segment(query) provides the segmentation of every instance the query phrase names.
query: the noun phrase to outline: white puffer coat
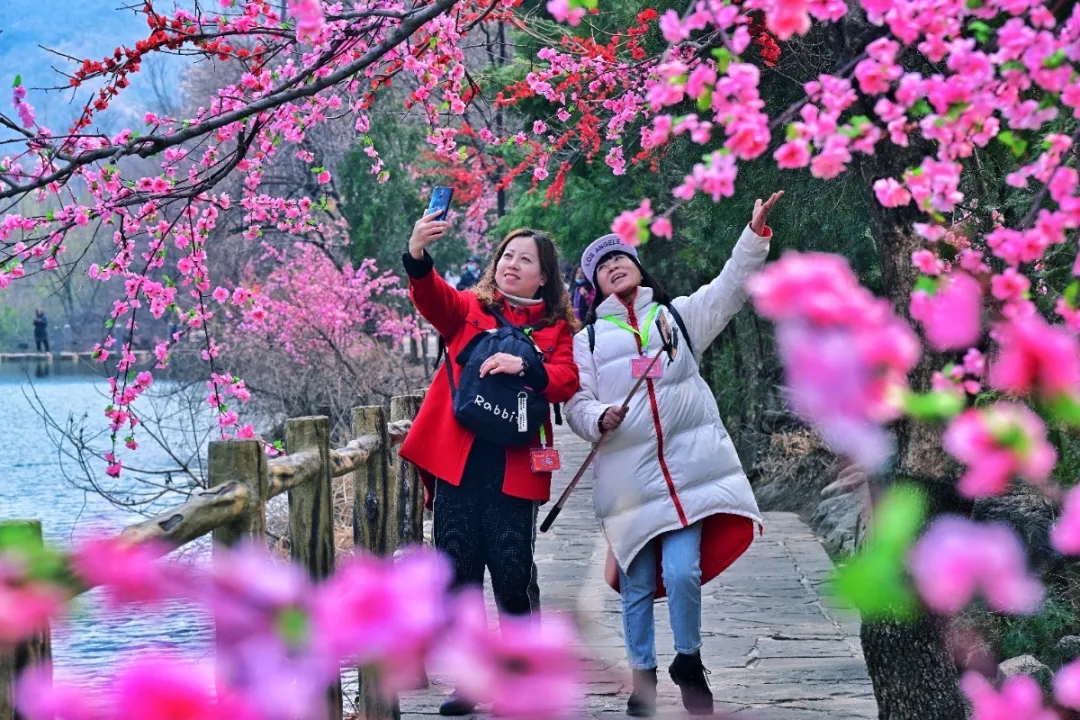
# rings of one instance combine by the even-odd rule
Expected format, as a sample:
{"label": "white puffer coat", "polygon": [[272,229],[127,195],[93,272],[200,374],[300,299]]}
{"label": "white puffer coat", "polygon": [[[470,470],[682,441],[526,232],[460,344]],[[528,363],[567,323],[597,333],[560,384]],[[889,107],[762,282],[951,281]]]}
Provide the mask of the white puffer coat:
{"label": "white puffer coat", "polygon": [[[658,535],[705,519],[702,544],[702,582],[712,579],[747,548],[753,536],[753,523],[761,524],[759,509],[732,442],[722,422],[714,396],[699,372],[698,357],[690,353],[681,334],[679,352],[672,365],[663,357],[663,377],[645,382],[631,402],[624,422],[600,448],[595,464],[594,509],[618,565],[625,569],[642,548]],[[591,352],[586,329],[574,337],[574,358],[580,370],[580,389],[566,407],[567,422],[578,435],[594,443],[600,439],[599,418],[606,407],[621,403],[634,385],[630,360],[640,357],[635,335],[616,323],[601,319],[595,323],[595,349]],[[718,278],[689,296],[674,299],[671,304],[682,317],[696,355],[707,348],[746,302],[745,280],[763,266],[769,249],[769,238],[756,235],[747,226]],[[606,298],[598,308],[597,317],[611,316],[637,329],[654,306],[652,289],[640,288],[631,309],[616,296]],[[655,321],[648,332],[645,356],[652,358],[663,346]],[[668,320],[673,332],[681,332],[670,312]]]}

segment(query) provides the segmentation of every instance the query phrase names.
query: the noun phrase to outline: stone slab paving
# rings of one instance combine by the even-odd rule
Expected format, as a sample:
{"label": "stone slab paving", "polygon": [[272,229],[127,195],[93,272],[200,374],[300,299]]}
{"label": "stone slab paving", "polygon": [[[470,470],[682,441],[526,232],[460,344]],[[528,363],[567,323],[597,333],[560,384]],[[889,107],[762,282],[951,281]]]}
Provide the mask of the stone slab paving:
{"label": "stone slab paving", "polygon": [[[741,720],[868,720],[878,716],[858,637],[859,622],[824,596],[822,588],[833,566],[819,542],[794,513],[767,513],[765,531],[739,561],[703,589],[703,655],[719,712]],[[588,718],[623,718],[630,684],[623,643],[619,596],[602,582],[602,571],[606,549],[591,510],[591,480],[587,474],[550,532],[538,535],[536,551],[543,607],[574,612],[581,626],[588,658]],[[675,654],[664,600],[656,606],[657,644],[660,666],[660,718],[684,717],[677,691],[665,672]],[[438,705],[451,690],[435,676],[429,689],[401,697],[402,717],[416,719],[438,715]],[[589,446],[561,427],[555,440],[561,451],[563,468],[556,476],[553,492],[560,493],[589,452]],[[488,590],[492,618],[496,617]],[[541,507],[541,519],[550,506]]]}

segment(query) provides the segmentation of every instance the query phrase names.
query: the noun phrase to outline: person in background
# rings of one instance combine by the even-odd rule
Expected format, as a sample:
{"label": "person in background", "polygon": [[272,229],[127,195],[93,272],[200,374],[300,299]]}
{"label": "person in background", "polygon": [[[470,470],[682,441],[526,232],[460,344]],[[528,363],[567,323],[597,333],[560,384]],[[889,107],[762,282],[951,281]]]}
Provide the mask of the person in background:
{"label": "person in background", "polygon": [[37,352],[50,353],[48,337],[48,321],[42,308],[37,308],[33,322],[35,343]]}
{"label": "person in background", "polygon": [[451,265],[444,275],[444,278],[449,285],[456,288],[461,280],[461,275],[457,272],[458,266],[456,265]]}
{"label": "person in background", "polygon": [[479,282],[481,269],[480,258],[474,255],[469,258],[464,267],[464,270],[459,281],[456,285],[456,289],[460,291],[468,290],[473,287]]}
{"label": "person in background", "polygon": [[[569,426],[583,439],[596,444],[605,433],[611,435],[597,452],[593,488],[594,510],[610,549],[608,582],[621,593],[625,643],[633,678],[633,690],[627,705],[627,715],[644,717],[656,714],[657,674],[653,601],[666,593],[676,655],[668,674],[679,688],[684,706],[692,715],[713,714],[713,701],[701,655],[702,584],[715,578],[749,547],[762,517],[731,438],[724,428],[713,391],[702,377],[697,360],[746,302],[745,280],[763,267],[769,252],[772,232],[765,224],[770,210],[784,193],[775,193],[764,202],[757,200],[751,218],[719,275],[689,296],[671,298],[640,263],[636,250],[613,233],[596,240],[584,252],[581,265],[598,289],[587,318],[588,326],[574,337],[574,357],[580,369],[580,389],[565,409]],[[677,356],[646,368],[664,346],[658,329],[660,313],[679,340]],[[641,391],[624,407],[625,398],[642,374],[646,379]]]}
{"label": "person in background", "polygon": [[584,324],[591,304],[595,294],[595,291],[592,285],[586,278],[584,272],[580,266],[574,271],[572,281],[569,288],[571,299],[571,303],[577,318],[580,323]]}

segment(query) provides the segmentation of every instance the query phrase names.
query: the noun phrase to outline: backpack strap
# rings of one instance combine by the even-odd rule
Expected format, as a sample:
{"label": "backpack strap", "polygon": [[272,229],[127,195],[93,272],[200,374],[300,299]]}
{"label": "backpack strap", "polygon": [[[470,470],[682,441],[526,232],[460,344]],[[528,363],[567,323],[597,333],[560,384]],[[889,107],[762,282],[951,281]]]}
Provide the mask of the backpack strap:
{"label": "backpack strap", "polygon": [[438,341],[436,358],[434,360],[434,368],[438,367],[440,361],[447,357],[447,347],[445,339],[440,333],[438,336]]}
{"label": "backpack strap", "polygon": [[695,354],[693,346],[683,320],[680,314],[670,302],[664,304],[664,305],[673,317],[679,329],[682,333],[685,340],[686,344],[689,349],[691,354]]}
{"label": "backpack strap", "polygon": [[456,402],[457,390],[453,375],[451,359],[448,353],[446,353],[444,364],[447,374],[452,402]]}

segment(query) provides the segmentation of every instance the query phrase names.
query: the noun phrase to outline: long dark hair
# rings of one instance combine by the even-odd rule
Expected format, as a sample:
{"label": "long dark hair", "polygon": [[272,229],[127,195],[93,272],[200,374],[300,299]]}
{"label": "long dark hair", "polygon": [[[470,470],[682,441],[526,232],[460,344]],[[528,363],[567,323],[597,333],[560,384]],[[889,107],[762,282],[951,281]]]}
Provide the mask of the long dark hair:
{"label": "long dark hair", "polygon": [[[615,252],[607,254],[601,260],[611,255],[624,255],[631,258],[640,271],[642,279],[639,287],[646,287],[652,289],[654,302],[664,305],[670,304],[672,298],[659,280],[647,272],[638,261],[625,253]],[[585,325],[596,323],[597,318],[597,308],[606,299],[601,290],[595,273],[591,280],[596,292],[585,319]]]}
{"label": "long dark hair", "polygon": [[539,290],[537,299],[544,300],[546,313],[542,326],[550,326],[563,319],[575,330],[577,322],[572,309],[569,295],[563,283],[557,248],[551,238],[542,232],[529,228],[520,228],[510,232],[498,245],[476,286],[472,289],[486,308],[492,312],[501,312],[501,302],[495,276],[496,267],[510,242],[520,237],[531,237],[537,245],[541,272],[546,276],[546,282]]}

